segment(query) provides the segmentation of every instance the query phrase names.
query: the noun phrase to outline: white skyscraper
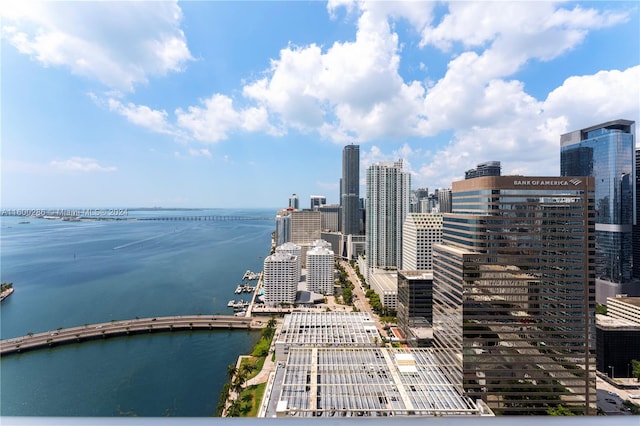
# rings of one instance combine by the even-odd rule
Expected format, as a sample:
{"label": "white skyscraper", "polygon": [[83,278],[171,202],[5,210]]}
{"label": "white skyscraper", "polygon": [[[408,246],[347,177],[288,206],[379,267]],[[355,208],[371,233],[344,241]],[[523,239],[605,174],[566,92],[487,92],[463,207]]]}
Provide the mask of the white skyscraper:
{"label": "white skyscraper", "polygon": [[264,270],[263,283],[265,294],[265,303],[269,306],[276,306],[282,303],[294,303],[296,298],[296,294],[299,277],[296,277],[298,269],[298,257],[285,252],[277,252],[267,257],[264,262]]}
{"label": "white skyscraper", "polygon": [[402,256],[402,227],[409,210],[410,194],[410,174],[402,171],[402,160],[395,162],[382,162],[372,165],[367,169],[366,178],[366,256],[368,268],[400,267]]}
{"label": "white skyscraper", "polygon": [[289,254],[293,255],[297,257],[297,263],[296,280],[300,280],[301,273],[302,255],[302,249],[300,246],[290,242],[285,243],[276,247],[276,253],[280,252]]}
{"label": "white skyscraper", "polygon": [[442,243],[442,215],[429,213],[409,213],[406,218],[403,227],[402,260],[402,269],[411,271],[420,270],[432,270],[432,245]]}
{"label": "white skyscraper", "polygon": [[323,240],[317,240],[312,248],[308,250],[306,255],[307,277],[307,287],[309,291],[329,295],[333,295],[334,275],[334,253],[331,249],[329,243]]}

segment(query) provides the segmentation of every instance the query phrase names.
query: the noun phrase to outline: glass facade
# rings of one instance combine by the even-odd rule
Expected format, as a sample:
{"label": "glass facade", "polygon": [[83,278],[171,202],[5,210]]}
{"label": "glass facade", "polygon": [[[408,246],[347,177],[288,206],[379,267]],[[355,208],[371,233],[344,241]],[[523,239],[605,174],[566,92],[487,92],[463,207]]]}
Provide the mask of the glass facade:
{"label": "glass facade", "polygon": [[443,215],[443,244],[434,246],[434,289],[433,312],[434,344],[452,381],[461,385],[470,397],[483,399],[497,414],[545,414],[549,408],[561,404],[580,414],[596,414],[595,370],[595,238],[594,178],[553,178],[506,176],[477,178],[453,183],[453,213]]}
{"label": "glass facade", "polygon": [[340,184],[340,201],[342,208],[341,215],[342,213],[341,223],[343,235],[355,235],[360,234],[360,220],[359,195],[360,180],[359,163],[359,145],[348,145],[343,148],[342,171],[342,178]]}
{"label": "glass facade", "polygon": [[595,176],[596,248],[596,278],[616,283],[625,283],[630,281],[632,277],[633,254],[632,237],[632,226],[634,222],[634,200],[635,122],[626,120],[617,120],[566,134],[561,136],[561,176]]}

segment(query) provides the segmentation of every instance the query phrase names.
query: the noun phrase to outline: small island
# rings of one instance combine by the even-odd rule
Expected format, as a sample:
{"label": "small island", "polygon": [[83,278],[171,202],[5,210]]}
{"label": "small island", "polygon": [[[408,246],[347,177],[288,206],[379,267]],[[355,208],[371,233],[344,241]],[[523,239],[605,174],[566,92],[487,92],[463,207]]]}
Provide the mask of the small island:
{"label": "small island", "polygon": [[4,301],[6,298],[14,292],[13,285],[13,283],[9,283],[3,282],[0,286],[0,302]]}

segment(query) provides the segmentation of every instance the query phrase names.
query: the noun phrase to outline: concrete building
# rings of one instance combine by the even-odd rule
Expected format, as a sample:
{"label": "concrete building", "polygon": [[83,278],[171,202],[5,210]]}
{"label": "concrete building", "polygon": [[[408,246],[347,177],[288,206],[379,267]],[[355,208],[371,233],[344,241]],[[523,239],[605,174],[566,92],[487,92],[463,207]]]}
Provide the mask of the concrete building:
{"label": "concrete building", "polygon": [[347,235],[351,234],[356,235],[360,234],[360,208],[359,204],[360,196],[360,179],[359,156],[359,145],[347,145],[343,148],[342,161],[342,177],[340,183],[340,202],[342,209],[341,231]]}
{"label": "concrete building", "polygon": [[363,312],[298,312],[285,316],[280,333],[274,337],[277,368],[268,387],[258,417],[324,418],[335,419],[350,417],[385,418],[401,416],[492,416],[491,410],[481,401],[474,402],[448,381],[433,352],[425,349],[385,348],[380,347],[381,338],[371,317]]}
{"label": "concrete building", "polygon": [[432,270],[432,248],[434,244],[438,244],[442,242],[442,215],[437,213],[409,213],[406,218],[403,225],[402,250],[402,269],[407,270]]}
{"label": "concrete building", "polygon": [[291,242],[288,242],[283,244],[276,247],[275,252],[278,253],[285,253],[296,256],[297,260],[296,265],[296,277],[297,283],[301,279],[302,262],[302,247]]}
{"label": "concrete building", "polygon": [[463,387],[471,398],[481,398],[498,414],[545,414],[548,407],[561,404],[577,413],[594,415],[596,411],[595,338],[594,215],[594,179],[590,177],[540,177],[504,176],[478,178],[455,182],[452,188],[453,214],[443,214],[443,244],[434,246],[433,320],[434,341],[451,380]]}
{"label": "concrete building", "polygon": [[332,251],[328,242],[321,240],[317,240],[314,244],[306,253],[307,287],[309,291],[326,295],[333,295],[334,291],[334,252]]}
{"label": "concrete building", "polygon": [[378,295],[383,306],[385,306],[390,309],[397,310],[397,271],[386,271],[378,269],[369,269],[369,274],[367,280],[372,290],[374,290]]}
{"label": "concrete building", "polygon": [[301,211],[292,211],[290,214],[290,241],[295,244],[302,245],[311,245],[315,240],[320,239],[321,227],[321,212],[317,211],[303,210]]}
{"label": "concrete building", "polygon": [[632,270],[633,252],[632,241],[634,217],[635,151],[635,122],[628,120],[615,120],[567,133],[561,136],[561,176],[595,176],[596,267],[596,298],[598,303],[606,304],[607,298],[623,293],[640,296],[640,283],[632,283]]}
{"label": "concrete building", "polygon": [[382,339],[372,318],[365,312],[294,312],[285,316],[280,332],[275,338],[275,347],[276,361],[286,361],[290,347],[324,347],[328,346],[337,347],[374,347],[379,346]]}
{"label": "concrete building", "polygon": [[443,213],[452,213],[452,196],[451,189],[437,189],[438,212]]}
{"label": "concrete building", "polygon": [[382,162],[372,165],[367,169],[366,178],[367,203],[366,212],[366,256],[368,268],[397,268],[401,267],[402,251],[402,227],[409,210],[410,192],[410,174],[403,171],[403,164],[401,160],[395,162]]}
{"label": "concrete building", "polygon": [[333,204],[331,205],[326,204],[317,208],[321,214],[321,230],[324,232],[340,232],[341,226],[341,206]]}
{"label": "concrete building", "polygon": [[295,303],[299,278],[298,271],[298,257],[285,252],[277,252],[267,257],[264,262],[264,268],[263,283],[265,302],[266,305],[272,307],[285,303]]}
{"label": "concrete building", "polygon": [[633,297],[617,296],[614,298],[609,298],[607,302],[607,315],[613,318],[623,319],[634,322],[640,326],[640,297]]}

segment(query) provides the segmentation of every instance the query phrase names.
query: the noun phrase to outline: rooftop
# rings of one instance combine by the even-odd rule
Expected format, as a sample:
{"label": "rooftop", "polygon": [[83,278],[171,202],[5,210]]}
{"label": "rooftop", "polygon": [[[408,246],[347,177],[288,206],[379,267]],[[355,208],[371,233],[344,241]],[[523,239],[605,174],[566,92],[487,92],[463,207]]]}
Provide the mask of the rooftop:
{"label": "rooftop", "polygon": [[427,349],[373,348],[309,348],[291,348],[284,370],[277,404],[279,416],[308,417],[373,417],[396,416],[474,415],[488,414],[470,399],[462,395],[445,377],[431,351]]}

